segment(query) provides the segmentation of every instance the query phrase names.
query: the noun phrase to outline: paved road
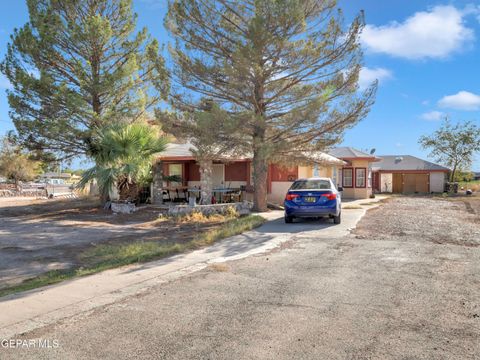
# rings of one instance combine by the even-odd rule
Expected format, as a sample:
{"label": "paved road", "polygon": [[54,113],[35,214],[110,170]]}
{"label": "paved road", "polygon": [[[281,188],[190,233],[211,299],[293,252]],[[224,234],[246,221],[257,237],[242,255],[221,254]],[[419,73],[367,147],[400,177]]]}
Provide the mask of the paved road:
{"label": "paved road", "polygon": [[[59,341],[59,347],[54,349],[5,350],[2,358],[89,359],[293,359],[476,359],[480,353],[479,260],[479,247],[469,247],[425,241],[413,234],[387,239],[373,237],[337,234],[331,229],[309,222],[288,227],[292,232],[289,240],[270,252],[223,264],[212,265],[201,271],[153,288],[147,292],[63,321],[25,335],[19,339],[39,338]],[[398,217],[405,216],[405,212],[397,211],[392,203]]]}

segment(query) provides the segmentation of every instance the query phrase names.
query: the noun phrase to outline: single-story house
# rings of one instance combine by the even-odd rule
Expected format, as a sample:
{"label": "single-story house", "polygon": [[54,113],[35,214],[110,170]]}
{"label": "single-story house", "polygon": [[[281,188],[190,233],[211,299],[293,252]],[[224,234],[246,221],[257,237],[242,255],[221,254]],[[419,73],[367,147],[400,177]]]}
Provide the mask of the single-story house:
{"label": "single-story house", "polygon": [[68,173],[46,172],[48,173],[41,174],[39,177],[39,181],[43,183],[55,185],[65,184],[71,177],[71,173],[69,173]]}
{"label": "single-story house", "polygon": [[473,179],[476,180],[480,180],[480,172],[474,172],[474,176]]}
{"label": "single-story house", "polygon": [[449,169],[440,165],[409,155],[387,155],[379,156],[381,160],[375,163],[372,168],[373,172],[373,187],[375,192],[396,193],[402,193],[406,194],[413,193],[422,193],[443,192],[449,171]]}
{"label": "single-story house", "polygon": [[[319,152],[304,154],[303,158],[309,160],[294,166],[285,166],[271,163],[268,168],[267,186],[268,200],[273,203],[281,204],[289,187],[296,179],[317,176],[331,177],[335,183],[341,183],[341,169],[346,163],[342,160],[330,155]],[[162,152],[158,159],[162,164],[163,175],[179,175],[182,179],[182,185],[191,188],[200,188],[200,169],[192,153],[193,145],[189,143],[180,144],[172,143],[167,146],[166,151]],[[253,183],[252,157],[248,155],[231,157],[225,156],[213,162],[213,172],[212,176],[213,188],[250,188]],[[154,182],[152,190],[154,203],[159,195],[158,186],[167,186],[168,184],[158,184]],[[252,196],[246,191],[246,197]]]}
{"label": "single-story house", "polygon": [[375,156],[375,155],[364,152],[351,147],[339,147],[331,150],[329,154],[344,161],[345,163],[341,170],[341,174],[339,178],[338,186],[343,188],[343,197],[346,198],[358,199],[367,198],[372,194],[372,165],[381,159]]}

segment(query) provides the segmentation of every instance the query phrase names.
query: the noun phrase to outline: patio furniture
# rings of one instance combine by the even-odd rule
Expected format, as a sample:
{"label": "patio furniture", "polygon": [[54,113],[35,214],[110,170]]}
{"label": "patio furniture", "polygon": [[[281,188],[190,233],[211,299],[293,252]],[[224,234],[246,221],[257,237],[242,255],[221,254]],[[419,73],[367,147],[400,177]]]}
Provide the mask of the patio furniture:
{"label": "patio furniture", "polygon": [[197,204],[200,200],[201,196],[201,189],[193,188],[191,188],[187,190],[188,196],[189,198],[193,196],[194,197],[196,198]]}
{"label": "patio furniture", "polygon": [[[188,200],[187,195],[188,186],[178,186],[176,187],[165,187],[161,190],[164,192],[167,192],[168,197],[170,201],[175,202],[179,202],[186,201]],[[172,195],[173,192],[173,197]]]}
{"label": "patio furniture", "polygon": [[230,203],[231,201],[231,195],[240,192],[240,189],[234,188],[216,188],[218,189],[213,189],[212,191],[216,200],[217,200],[217,203],[226,203],[225,199],[230,199]]}

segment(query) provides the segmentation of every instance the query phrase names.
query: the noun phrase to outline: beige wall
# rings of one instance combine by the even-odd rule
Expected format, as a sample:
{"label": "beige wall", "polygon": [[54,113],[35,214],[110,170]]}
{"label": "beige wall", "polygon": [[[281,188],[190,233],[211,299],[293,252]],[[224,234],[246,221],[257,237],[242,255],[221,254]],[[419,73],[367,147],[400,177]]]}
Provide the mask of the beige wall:
{"label": "beige wall", "polygon": [[283,204],[285,197],[286,194],[293,182],[287,182],[289,181],[285,182],[272,182],[271,191],[272,192],[268,194],[267,199],[270,202],[278,204]]}
{"label": "beige wall", "polygon": [[393,177],[392,173],[380,173],[380,181],[381,189],[380,187],[381,192],[390,193],[393,191]]}
{"label": "beige wall", "polygon": [[[353,168],[353,186],[355,186],[355,168],[366,168],[366,176],[367,188],[344,188],[343,194],[343,198],[352,199],[361,199],[368,198],[372,193],[372,188],[368,186],[369,184],[368,178],[369,176],[369,167],[371,163],[366,160],[353,160],[350,166],[344,166],[348,168]],[[343,182],[338,183],[343,187]]]}
{"label": "beige wall", "polygon": [[313,169],[312,167],[306,166],[299,166],[298,169],[298,178],[308,178],[312,177]]}
{"label": "beige wall", "polygon": [[430,175],[430,191],[433,192],[442,192],[444,191],[445,179],[446,174],[442,172],[431,172]]}

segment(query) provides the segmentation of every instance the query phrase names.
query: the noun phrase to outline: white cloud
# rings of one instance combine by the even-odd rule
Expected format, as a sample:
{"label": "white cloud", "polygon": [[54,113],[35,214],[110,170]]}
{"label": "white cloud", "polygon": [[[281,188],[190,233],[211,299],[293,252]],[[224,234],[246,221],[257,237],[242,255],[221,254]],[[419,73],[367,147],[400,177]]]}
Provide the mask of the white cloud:
{"label": "white cloud", "polygon": [[421,102],[422,105],[427,106],[431,103],[430,102],[429,100],[425,100]]}
{"label": "white cloud", "polygon": [[463,49],[475,39],[473,30],[465,26],[464,17],[468,15],[469,11],[463,11],[449,5],[433,7],[430,11],[418,12],[406,19],[403,23],[393,22],[383,26],[366,25],[362,35],[362,42],[367,50],[376,53],[384,53],[392,56],[410,59],[444,58],[457,51]]}
{"label": "white cloud", "polygon": [[440,107],[460,110],[473,111],[480,110],[480,95],[475,94],[467,91],[461,91],[456,94],[445,96],[439,100],[438,104]]}
{"label": "white cloud", "polygon": [[438,121],[442,120],[445,116],[446,115],[442,112],[438,111],[431,111],[429,112],[423,113],[420,117],[425,120],[430,121]]}
{"label": "white cloud", "polygon": [[9,81],[4,75],[0,73],[0,89],[10,89],[12,88],[12,84]]}
{"label": "white cloud", "polygon": [[364,89],[368,87],[373,81],[377,80],[381,83],[389,79],[393,78],[393,75],[391,71],[387,69],[378,67],[379,68],[373,68],[363,67],[360,72],[359,77],[359,85],[360,89]]}

